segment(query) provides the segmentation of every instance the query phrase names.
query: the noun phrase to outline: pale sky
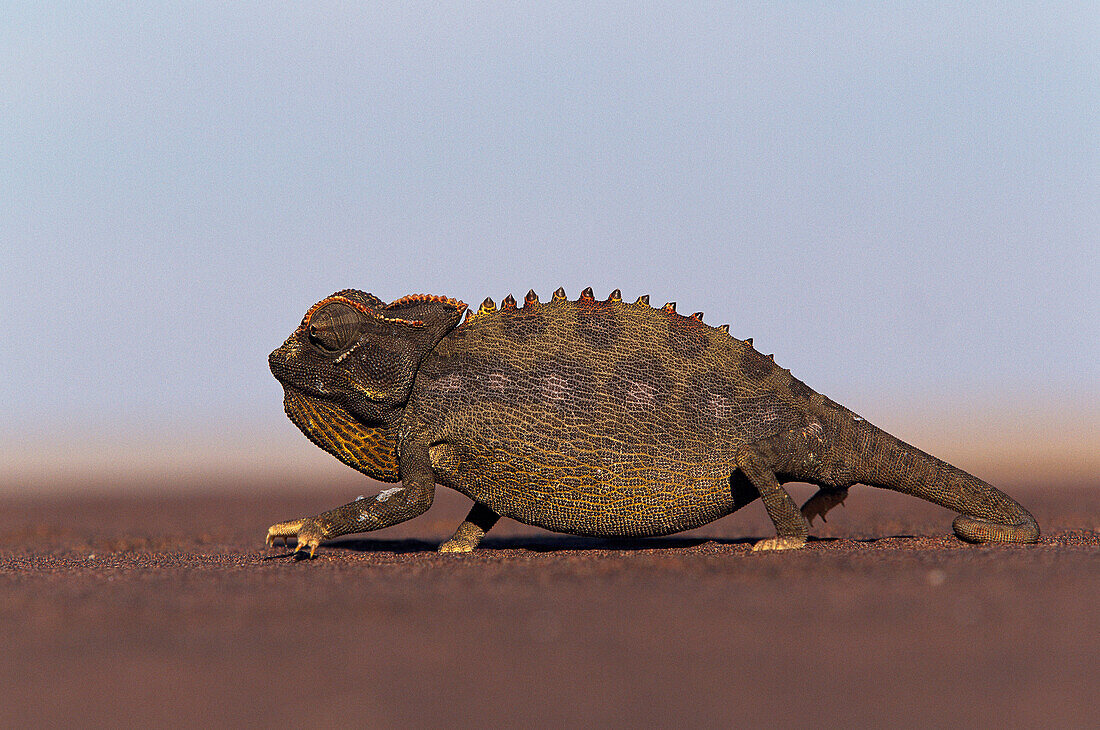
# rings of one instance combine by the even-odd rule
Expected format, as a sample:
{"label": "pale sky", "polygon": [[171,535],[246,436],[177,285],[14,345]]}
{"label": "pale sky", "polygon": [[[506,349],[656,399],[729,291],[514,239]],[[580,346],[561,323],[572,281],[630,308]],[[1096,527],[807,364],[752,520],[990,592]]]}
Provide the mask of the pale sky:
{"label": "pale sky", "polygon": [[0,343],[3,452],[55,464],[58,450],[88,441],[125,452],[128,444],[189,434],[192,440],[239,443],[270,433],[304,453],[314,449],[286,420],[265,356],[290,333],[311,304],[335,290],[354,286],[388,299],[427,291],[476,302],[564,286],[572,298],[585,286],[677,304],[754,342],[809,385],[884,425],[975,412],[979,440],[997,439],[1000,429],[1073,429],[1100,424],[1100,19],[1095,4],[739,3],[732,9],[692,3],[131,4],[116,6],[35,2],[4,5],[0,26],[0,290],[9,327]]}

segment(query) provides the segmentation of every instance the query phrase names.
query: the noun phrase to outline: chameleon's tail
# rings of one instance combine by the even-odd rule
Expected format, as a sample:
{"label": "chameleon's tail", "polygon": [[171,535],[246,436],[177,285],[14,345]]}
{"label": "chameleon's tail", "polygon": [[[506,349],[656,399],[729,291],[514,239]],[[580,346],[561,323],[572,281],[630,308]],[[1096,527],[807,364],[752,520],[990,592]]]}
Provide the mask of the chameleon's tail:
{"label": "chameleon's tail", "polygon": [[857,433],[859,459],[853,466],[854,481],[915,496],[961,513],[953,522],[954,533],[967,542],[1002,542],[1035,543],[1040,535],[1039,525],[1031,514],[1015,500],[989,484],[894,437],[864,421]]}

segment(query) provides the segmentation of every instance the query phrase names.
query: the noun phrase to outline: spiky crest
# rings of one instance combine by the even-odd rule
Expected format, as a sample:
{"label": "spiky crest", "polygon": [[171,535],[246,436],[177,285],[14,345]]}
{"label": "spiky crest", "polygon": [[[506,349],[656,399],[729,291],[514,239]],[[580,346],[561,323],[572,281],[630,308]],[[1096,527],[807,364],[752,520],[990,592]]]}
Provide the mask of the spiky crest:
{"label": "spiky crest", "polygon": [[[487,315],[519,308],[514,296],[510,294],[503,299],[499,311],[492,297],[487,297],[475,312],[467,310],[463,325]],[[430,299],[465,306],[459,302],[442,297],[429,297],[425,295],[411,295],[398,302]],[[522,307],[538,307],[541,303],[538,296],[532,288],[524,298]],[[554,303],[569,301],[564,287],[559,287],[554,291],[550,301]],[[586,287],[580,294],[578,301],[596,302],[592,287]],[[613,289],[605,301],[613,303],[623,303],[621,289]],[[676,302],[667,302],[659,311],[668,314],[676,315]],[[650,306],[650,295],[640,295],[633,304]],[[705,325],[703,312],[695,312],[687,318]],[[714,328],[729,336],[729,324],[724,324]],[[751,347],[752,338],[743,341]]]}
{"label": "spiky crest", "polygon": [[496,312],[497,310],[496,305],[492,298],[486,297],[475,313],[471,310],[467,310],[466,318],[462,324],[465,324],[471,321]]}

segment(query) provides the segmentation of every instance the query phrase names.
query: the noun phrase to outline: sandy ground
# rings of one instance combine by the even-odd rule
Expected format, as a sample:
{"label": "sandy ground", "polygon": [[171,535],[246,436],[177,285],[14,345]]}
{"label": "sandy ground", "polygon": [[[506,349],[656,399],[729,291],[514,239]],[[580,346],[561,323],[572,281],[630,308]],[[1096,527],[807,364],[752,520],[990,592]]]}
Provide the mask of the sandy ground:
{"label": "sandy ground", "polygon": [[243,485],[204,495],[0,498],[0,725],[223,726],[606,726],[855,725],[1090,726],[1100,715],[1100,488],[1029,489],[1013,493],[1038,517],[1045,534],[1039,546],[968,546],[949,536],[951,513],[904,496],[858,486],[804,551],[770,554],[750,553],[751,540],[771,534],[760,503],[689,534],[661,539],[618,542],[555,535],[512,523],[498,525],[474,555],[438,555],[433,549],[460,521],[470,502],[444,489],[427,515],[388,530],[324,545],[314,560],[297,560],[263,546],[264,529],[272,522],[322,511],[372,488],[362,483],[282,491]]}

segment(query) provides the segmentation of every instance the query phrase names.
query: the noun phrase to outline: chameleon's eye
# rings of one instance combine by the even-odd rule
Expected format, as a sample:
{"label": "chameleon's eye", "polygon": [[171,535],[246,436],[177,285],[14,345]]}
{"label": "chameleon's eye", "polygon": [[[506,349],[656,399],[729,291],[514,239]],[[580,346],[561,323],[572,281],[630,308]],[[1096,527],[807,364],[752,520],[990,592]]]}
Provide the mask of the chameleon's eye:
{"label": "chameleon's eye", "polygon": [[354,340],[359,333],[360,313],[351,307],[339,302],[332,302],[321,307],[314,312],[308,323],[308,336],[313,345],[327,352],[337,352],[346,349]]}

